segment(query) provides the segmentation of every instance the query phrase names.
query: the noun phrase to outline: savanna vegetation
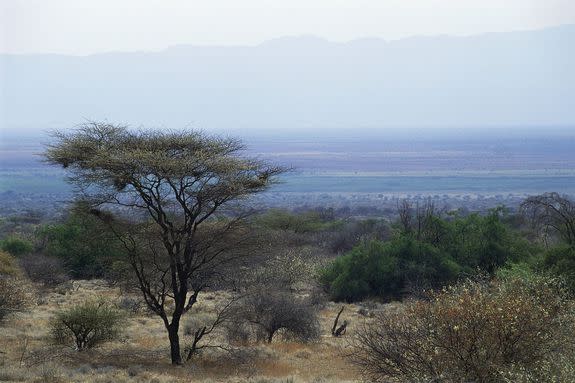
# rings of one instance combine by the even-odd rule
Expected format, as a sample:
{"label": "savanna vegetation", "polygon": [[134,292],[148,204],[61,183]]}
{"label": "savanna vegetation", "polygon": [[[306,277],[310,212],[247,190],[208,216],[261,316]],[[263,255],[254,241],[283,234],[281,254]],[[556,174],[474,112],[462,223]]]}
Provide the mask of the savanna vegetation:
{"label": "savanna vegetation", "polygon": [[398,201],[397,212],[377,219],[337,214],[333,209],[259,210],[248,198],[267,189],[285,169],[244,156],[242,142],[193,132],[141,132],[110,124],[90,123],[69,134],[58,134],[46,153],[48,161],[66,168],[79,193],[57,220],[21,220],[2,231],[0,250],[0,380],[65,382],[70,381],[292,381],[477,382],[573,382],[575,315],[575,203],[568,197],[553,193],[530,197],[517,209],[498,207],[480,212],[451,211],[430,201]]}

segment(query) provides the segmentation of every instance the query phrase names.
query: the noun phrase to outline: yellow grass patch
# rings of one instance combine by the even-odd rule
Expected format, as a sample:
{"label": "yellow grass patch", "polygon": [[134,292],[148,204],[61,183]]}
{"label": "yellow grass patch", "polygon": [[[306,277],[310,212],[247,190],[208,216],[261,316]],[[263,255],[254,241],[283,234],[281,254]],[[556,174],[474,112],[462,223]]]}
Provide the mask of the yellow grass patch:
{"label": "yellow grass patch", "polygon": [[[170,366],[167,335],[160,317],[144,313],[128,313],[124,334],[118,339],[95,349],[79,353],[72,350],[51,345],[49,339],[49,322],[59,310],[90,299],[103,298],[119,303],[121,298],[119,289],[111,287],[100,281],[76,281],[63,286],[44,291],[35,297],[28,311],[11,315],[0,329],[0,381],[32,382],[45,380],[55,382],[154,382],[158,383],[177,382],[236,382],[241,383],[332,382],[357,381],[360,377],[343,355],[347,347],[346,338],[333,338],[330,334],[332,323],[341,305],[329,303],[321,313],[322,336],[319,342],[307,344],[277,340],[270,344],[251,344],[239,347],[232,353],[222,350],[210,349],[195,357],[192,361],[181,367]],[[193,313],[209,312],[227,299],[229,295],[224,291],[203,294]],[[350,332],[354,323],[366,319],[357,313],[359,307],[347,304],[341,319],[351,320]],[[186,342],[186,337],[181,329],[182,347]]]}

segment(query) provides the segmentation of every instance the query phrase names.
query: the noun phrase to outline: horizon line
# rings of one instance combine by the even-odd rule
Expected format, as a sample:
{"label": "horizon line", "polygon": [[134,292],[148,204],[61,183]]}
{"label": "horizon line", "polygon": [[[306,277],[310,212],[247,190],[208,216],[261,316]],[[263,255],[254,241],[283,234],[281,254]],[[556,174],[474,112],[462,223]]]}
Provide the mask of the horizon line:
{"label": "horizon line", "polygon": [[158,49],[111,50],[109,51],[96,51],[88,53],[75,53],[53,52],[48,51],[40,52],[6,52],[0,51],[0,56],[54,56],[85,57],[114,54],[152,54],[165,52],[175,48],[218,48],[222,49],[227,48],[256,48],[284,40],[311,39],[329,44],[340,45],[344,45],[367,40],[375,40],[384,43],[396,43],[416,39],[429,39],[448,38],[459,39],[474,38],[495,35],[541,32],[558,29],[575,27],[575,23],[565,23],[533,29],[517,29],[506,31],[491,31],[478,33],[460,34],[437,33],[435,34],[417,34],[391,39],[379,36],[366,36],[343,40],[332,40],[316,34],[310,33],[306,33],[280,36],[266,39],[254,44],[222,44],[200,43],[188,43],[170,44]]}

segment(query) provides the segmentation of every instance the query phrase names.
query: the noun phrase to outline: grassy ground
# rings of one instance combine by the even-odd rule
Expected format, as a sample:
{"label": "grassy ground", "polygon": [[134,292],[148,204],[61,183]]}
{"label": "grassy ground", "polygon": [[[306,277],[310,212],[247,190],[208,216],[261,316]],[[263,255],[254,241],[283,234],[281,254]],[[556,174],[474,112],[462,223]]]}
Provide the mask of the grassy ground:
{"label": "grassy ground", "polygon": [[[330,333],[331,325],[341,305],[330,303],[321,312],[322,337],[317,343],[305,344],[276,340],[271,344],[252,344],[236,346],[232,352],[214,348],[208,349],[183,366],[175,367],[170,366],[167,335],[160,319],[142,312],[129,314],[123,335],[119,339],[92,350],[77,352],[69,348],[52,345],[49,340],[49,321],[57,311],[70,305],[98,297],[120,302],[121,298],[119,290],[97,281],[76,281],[67,286],[39,292],[34,297],[35,301],[27,311],[14,314],[0,327],[0,381],[61,382],[228,382],[341,382],[358,381],[360,377],[344,355],[349,352],[348,340],[352,336],[354,327],[369,319],[359,313],[360,306],[348,304],[341,318],[350,321],[348,334],[340,338],[333,338]],[[198,314],[206,313],[225,299],[225,292],[204,293],[196,307]],[[222,343],[223,339],[211,339],[212,344]],[[184,335],[186,321],[181,329]],[[182,343],[186,342],[185,334]]]}

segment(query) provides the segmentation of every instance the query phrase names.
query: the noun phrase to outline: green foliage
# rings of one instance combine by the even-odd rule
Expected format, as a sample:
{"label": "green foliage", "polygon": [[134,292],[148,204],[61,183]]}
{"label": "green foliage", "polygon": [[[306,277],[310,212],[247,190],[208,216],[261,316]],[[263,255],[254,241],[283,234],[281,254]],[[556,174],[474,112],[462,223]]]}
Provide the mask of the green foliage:
{"label": "green foliage", "polygon": [[408,289],[420,290],[444,285],[453,281],[463,275],[472,275],[480,271],[493,275],[500,267],[512,262],[521,262],[531,258],[537,249],[504,223],[504,213],[502,209],[495,209],[486,215],[472,214],[466,217],[454,216],[444,219],[431,214],[427,215],[420,224],[403,224],[404,230],[400,230],[393,239],[387,242],[373,241],[362,243],[343,256],[337,258],[332,265],[323,270],[321,274],[321,281],[328,289],[333,299],[351,301],[373,296],[385,298],[395,298]]}
{"label": "green foliage", "polygon": [[536,250],[528,241],[522,238],[520,234],[512,230],[504,221],[505,215],[503,209],[499,208],[490,211],[487,215],[472,214],[466,217],[457,217],[449,223],[449,234],[440,246],[452,254],[453,258],[463,267],[467,269],[467,272],[471,272],[476,268],[492,274],[499,268],[509,262],[518,262],[529,258]]}
{"label": "green foliage", "polygon": [[45,226],[39,230],[39,236],[44,239],[45,247],[45,253],[49,256],[53,256],[62,260],[65,268],[73,278],[91,278],[108,276],[113,262],[123,258],[124,254],[124,249],[121,243],[109,232],[104,224],[96,217],[85,213],[73,211],[63,223]]}
{"label": "green foliage", "polygon": [[115,339],[119,334],[121,329],[122,317],[121,312],[112,306],[102,301],[97,302],[86,302],[60,312],[56,316],[52,322],[51,327],[51,334],[52,338],[56,343],[65,345],[74,344],[76,350],[81,351],[85,349],[92,348],[107,341]]}
{"label": "green foliage", "polygon": [[19,256],[27,254],[33,252],[33,246],[31,242],[27,240],[14,236],[12,236],[0,241],[0,249],[9,253],[14,256]]}
{"label": "green foliage", "polygon": [[564,363],[574,360],[573,341],[575,319],[572,302],[569,295],[557,281],[543,277],[522,278],[510,277],[491,281],[469,281],[432,293],[424,300],[405,303],[396,310],[387,310],[378,315],[373,322],[358,331],[353,358],[370,381],[378,381],[383,378],[401,382],[429,382],[433,381],[449,383],[468,382],[558,382],[571,381],[572,368],[565,368]]}
{"label": "green foliage", "polygon": [[542,261],[537,266],[538,270],[562,278],[571,291],[575,291],[575,247],[564,244],[565,245],[560,245],[550,249],[543,254]]}
{"label": "green foliage", "polygon": [[496,277],[503,280],[515,279],[528,280],[532,280],[540,277],[540,274],[536,272],[532,263],[530,262],[522,262],[518,263],[511,263],[499,269],[496,273]]}
{"label": "green foliage", "polygon": [[397,297],[408,284],[417,284],[423,281],[427,284],[435,285],[453,280],[459,274],[459,267],[449,255],[430,245],[408,237],[403,237],[385,243],[377,240],[362,243],[347,254],[336,259],[334,263],[322,271],[320,279],[328,288],[333,299],[351,301],[362,299],[372,295],[388,298]]}

